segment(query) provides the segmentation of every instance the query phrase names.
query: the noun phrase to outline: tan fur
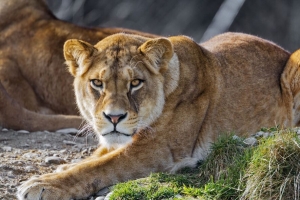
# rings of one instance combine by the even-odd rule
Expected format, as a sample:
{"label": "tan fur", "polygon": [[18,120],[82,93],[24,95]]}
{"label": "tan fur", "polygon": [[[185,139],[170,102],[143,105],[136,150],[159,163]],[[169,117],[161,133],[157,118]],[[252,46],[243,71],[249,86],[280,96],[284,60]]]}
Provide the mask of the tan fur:
{"label": "tan fur", "polygon": [[[299,51],[293,54],[287,64],[289,53],[272,43],[250,35],[234,33],[225,33],[199,45],[186,36],[151,39],[135,35],[117,34],[106,38],[94,46],[80,40],[70,40],[65,43],[64,54],[71,73],[75,78],[74,85],[78,105],[83,116],[94,129],[100,140],[101,146],[91,157],[77,164],[62,166],[59,172],[30,179],[19,188],[18,195],[19,199],[37,199],[40,194],[43,199],[65,199],[86,197],[102,188],[119,182],[146,176],[153,172],[175,172],[183,167],[194,167],[198,160],[205,159],[211,143],[222,133],[233,132],[239,135],[248,135],[264,127],[279,125],[283,127],[290,127],[299,123],[298,108],[299,88]],[[145,81],[136,87],[130,87],[131,83],[139,83],[138,78]],[[121,119],[114,127],[112,122]]]}
{"label": "tan fur", "polygon": [[113,28],[103,28],[91,29],[79,27],[59,20],[55,18],[42,0],[1,0],[0,3],[0,104],[0,126],[15,129],[23,129],[31,131],[52,130],[56,130],[61,128],[78,127],[82,120],[78,115],[72,86],[73,78],[65,68],[62,50],[64,42],[69,39],[83,39],[91,43],[94,43],[109,35],[120,32],[127,32],[141,34],[151,36],[150,34],[141,33],[129,30]]}

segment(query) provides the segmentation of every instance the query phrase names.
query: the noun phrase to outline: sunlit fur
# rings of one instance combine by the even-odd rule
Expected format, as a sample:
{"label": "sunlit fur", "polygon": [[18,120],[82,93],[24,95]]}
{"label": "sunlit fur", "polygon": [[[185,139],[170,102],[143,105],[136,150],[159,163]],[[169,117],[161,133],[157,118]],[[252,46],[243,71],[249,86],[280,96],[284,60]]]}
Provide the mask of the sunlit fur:
{"label": "sunlit fur", "polygon": [[[42,190],[41,199],[78,199],[85,198],[103,188],[118,182],[144,177],[154,172],[165,172],[174,173],[184,167],[195,167],[198,161],[205,159],[209,152],[212,143],[223,133],[234,133],[240,136],[253,134],[262,127],[271,127],[279,124],[283,127],[291,127],[299,124],[300,62],[300,54],[296,52],[289,58],[289,53],[273,43],[254,36],[236,33],[227,33],[218,36],[200,45],[185,36],[164,37],[154,39],[125,34],[118,34],[105,38],[94,46],[79,40],[68,40],[64,47],[65,57],[71,74],[75,77],[74,84],[78,107],[87,122],[88,131],[92,128],[98,136],[101,144],[92,156],[76,164],[64,165],[58,173],[48,174],[28,180],[18,188],[18,198],[23,199],[39,199]],[[135,88],[130,85],[131,81],[136,79],[143,80],[142,84]],[[90,82],[95,79],[102,81],[101,87],[92,87]],[[113,124],[118,121],[115,131]]]}

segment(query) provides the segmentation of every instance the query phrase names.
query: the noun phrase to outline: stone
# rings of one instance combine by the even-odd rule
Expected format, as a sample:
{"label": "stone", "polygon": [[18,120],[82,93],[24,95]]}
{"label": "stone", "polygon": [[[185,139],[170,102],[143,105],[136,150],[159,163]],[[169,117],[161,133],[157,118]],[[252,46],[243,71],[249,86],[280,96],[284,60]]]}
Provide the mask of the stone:
{"label": "stone", "polygon": [[264,133],[263,131],[260,131],[256,133],[255,136],[256,137],[261,137],[265,134]]}
{"label": "stone", "polygon": [[32,166],[26,166],[25,169],[26,172],[33,172],[37,171],[37,168]]}
{"label": "stone", "polygon": [[27,134],[30,133],[29,131],[25,130],[20,130],[16,132],[21,133]]}
{"label": "stone", "polygon": [[26,143],[24,144],[22,144],[21,147],[30,147],[30,145]]}
{"label": "stone", "polygon": [[67,153],[67,149],[63,149],[63,150],[58,151],[63,154]]}
{"label": "stone", "polygon": [[105,200],[109,200],[111,195],[113,194],[113,192],[109,192],[111,193],[108,193],[104,199]]}
{"label": "stone", "polygon": [[268,132],[264,132],[263,135],[264,139],[265,138],[269,137],[270,133]]}
{"label": "stone", "polygon": [[23,153],[22,157],[27,158],[36,158],[40,156],[36,153],[33,153],[29,152],[24,154]]}
{"label": "stone", "polygon": [[250,146],[254,146],[258,144],[258,140],[254,137],[250,137],[248,138],[247,138],[243,141],[245,144]]}
{"label": "stone", "polygon": [[45,163],[48,164],[63,164],[67,162],[63,159],[58,157],[52,156],[50,157],[46,157],[45,159]]}
{"label": "stone", "polygon": [[2,129],[3,132],[7,132],[9,130],[5,128]]}
{"label": "stone", "polygon": [[105,197],[103,196],[99,196],[101,197],[98,197],[94,200],[105,200]]}
{"label": "stone", "polygon": [[42,145],[44,146],[42,147],[49,148],[52,146],[52,145],[48,143],[46,143]]}
{"label": "stone", "polygon": [[96,196],[103,196],[107,195],[110,191],[111,190],[107,187],[105,188],[104,188],[100,190],[96,193]]}
{"label": "stone", "polygon": [[73,160],[72,158],[71,163],[78,163],[84,159],[76,158],[74,159]]}
{"label": "stone", "polygon": [[234,135],[231,137],[235,140],[240,140],[240,137],[236,135]]}
{"label": "stone", "polygon": [[71,128],[67,128],[65,129],[60,129],[56,131],[56,133],[71,134],[77,134],[78,130],[79,129]]}
{"label": "stone", "polygon": [[3,146],[5,147],[1,147],[4,151],[9,152],[13,151],[12,150],[12,147],[8,146]]}
{"label": "stone", "polygon": [[67,145],[76,145],[76,143],[72,141],[64,140],[63,139],[63,143]]}

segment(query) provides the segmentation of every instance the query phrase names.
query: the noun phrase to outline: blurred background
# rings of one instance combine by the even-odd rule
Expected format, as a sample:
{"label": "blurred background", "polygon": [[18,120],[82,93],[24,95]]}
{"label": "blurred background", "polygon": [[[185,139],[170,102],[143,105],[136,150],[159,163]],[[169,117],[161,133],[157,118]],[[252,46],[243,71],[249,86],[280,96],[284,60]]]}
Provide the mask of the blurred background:
{"label": "blurred background", "polygon": [[215,35],[228,31],[240,32],[252,34],[272,41],[292,52],[300,48],[300,0],[96,0],[47,0],[48,5],[55,15],[60,19],[84,26],[113,27],[121,27],[167,36],[183,34],[191,37],[198,42],[202,42],[207,40]]}

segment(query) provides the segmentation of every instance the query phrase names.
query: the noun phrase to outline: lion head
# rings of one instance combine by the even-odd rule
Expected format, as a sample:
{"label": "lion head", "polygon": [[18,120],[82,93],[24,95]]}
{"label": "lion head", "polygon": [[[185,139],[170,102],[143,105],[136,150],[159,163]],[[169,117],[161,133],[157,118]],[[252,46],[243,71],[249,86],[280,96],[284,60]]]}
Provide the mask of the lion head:
{"label": "lion head", "polygon": [[172,43],[166,38],[161,38],[151,39],[143,37],[124,34],[116,34],[102,40],[94,46],[86,42],[74,39],[66,41],[64,48],[64,55],[71,74],[75,77],[74,86],[77,104],[82,115],[85,119],[93,128],[99,138],[100,143],[108,146],[123,145],[131,142],[134,135],[151,126],[159,117],[163,110],[167,96],[177,87],[179,78],[178,65],[178,59],[173,50]]}

